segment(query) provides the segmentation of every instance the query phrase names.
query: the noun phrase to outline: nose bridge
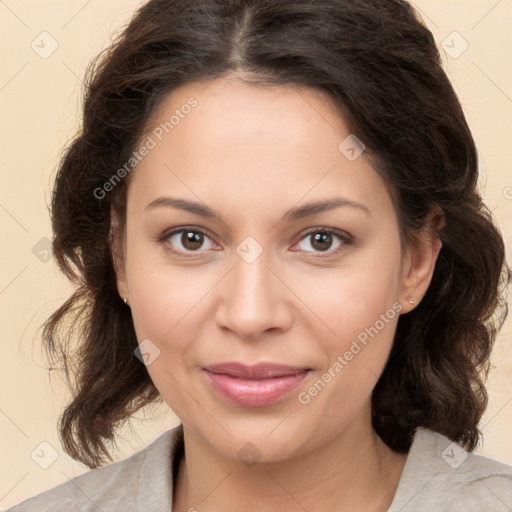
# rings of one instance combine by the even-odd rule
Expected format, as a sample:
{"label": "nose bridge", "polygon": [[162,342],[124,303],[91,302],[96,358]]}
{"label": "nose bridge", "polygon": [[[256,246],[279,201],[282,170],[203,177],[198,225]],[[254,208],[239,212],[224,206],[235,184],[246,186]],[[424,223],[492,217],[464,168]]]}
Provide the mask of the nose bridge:
{"label": "nose bridge", "polygon": [[233,257],[233,269],[223,289],[222,305],[218,312],[218,320],[222,325],[238,332],[240,336],[248,337],[255,336],[265,330],[276,327],[281,326],[284,318],[280,315],[283,306],[279,281],[268,267],[272,265],[269,257],[270,253],[263,248],[253,237],[248,237],[239,244]]}
{"label": "nose bridge", "polygon": [[233,288],[234,296],[244,300],[239,303],[254,303],[255,305],[265,299],[269,294],[271,286],[269,278],[271,274],[267,267],[269,263],[267,253],[264,252],[252,261],[245,260],[243,256],[237,255],[234,262],[233,281]]}

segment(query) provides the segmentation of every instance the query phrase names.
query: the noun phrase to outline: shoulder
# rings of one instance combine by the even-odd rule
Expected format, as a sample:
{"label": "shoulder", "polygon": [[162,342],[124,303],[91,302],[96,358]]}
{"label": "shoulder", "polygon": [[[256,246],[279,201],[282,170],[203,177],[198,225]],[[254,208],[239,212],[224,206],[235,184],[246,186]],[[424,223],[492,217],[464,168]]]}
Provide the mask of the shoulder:
{"label": "shoulder", "polygon": [[498,511],[509,512],[512,508],[512,466],[492,458],[469,452],[439,433],[421,427],[416,430],[414,438],[396,495],[389,512],[413,510],[417,512],[436,510],[444,510],[469,512]]}
{"label": "shoulder", "polygon": [[180,427],[176,427],[165,432],[144,448],[122,460],[84,473],[37,495],[30,497],[8,509],[6,512],[71,512],[114,511],[141,510],[139,506],[141,502],[162,502],[160,494],[167,496],[172,484],[171,466],[169,456],[172,456],[178,437]]}

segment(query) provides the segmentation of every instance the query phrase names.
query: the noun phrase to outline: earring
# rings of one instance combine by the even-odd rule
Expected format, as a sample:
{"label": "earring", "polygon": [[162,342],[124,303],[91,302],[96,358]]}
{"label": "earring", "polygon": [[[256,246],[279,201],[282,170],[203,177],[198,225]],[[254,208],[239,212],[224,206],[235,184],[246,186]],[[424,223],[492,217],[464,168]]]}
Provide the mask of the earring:
{"label": "earring", "polygon": [[127,298],[123,298],[124,303],[127,305],[128,305],[128,299]]}
{"label": "earring", "polygon": [[408,300],[409,304],[413,305],[414,303],[414,299],[411,295]]}

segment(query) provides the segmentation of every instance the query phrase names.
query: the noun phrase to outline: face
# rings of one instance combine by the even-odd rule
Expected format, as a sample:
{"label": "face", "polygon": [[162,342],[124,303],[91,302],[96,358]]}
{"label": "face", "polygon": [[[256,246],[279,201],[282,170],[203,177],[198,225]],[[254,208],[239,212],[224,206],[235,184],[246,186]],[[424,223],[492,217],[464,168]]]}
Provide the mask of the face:
{"label": "face", "polygon": [[[130,175],[123,263],[117,279],[121,297],[128,297],[138,338],[150,354],[147,370],[163,398],[190,431],[220,452],[232,458],[249,441],[255,444],[266,462],[283,460],[315,448],[343,433],[366,432],[370,426],[370,394],[387,360],[399,316],[411,309],[406,297],[426,290],[436,251],[422,249],[423,259],[401,251],[397,217],[387,188],[363,152],[359,157],[342,144],[350,132],[335,105],[319,91],[286,87],[255,88],[235,79],[217,79],[209,84],[193,82],[173,91],[161,105],[141,143],[150,149]],[[294,388],[269,403],[237,404],[217,391],[203,367],[232,361],[250,365],[269,362],[309,369]],[[175,200],[197,203],[198,208],[184,209]],[[302,209],[311,203],[325,207]]]}

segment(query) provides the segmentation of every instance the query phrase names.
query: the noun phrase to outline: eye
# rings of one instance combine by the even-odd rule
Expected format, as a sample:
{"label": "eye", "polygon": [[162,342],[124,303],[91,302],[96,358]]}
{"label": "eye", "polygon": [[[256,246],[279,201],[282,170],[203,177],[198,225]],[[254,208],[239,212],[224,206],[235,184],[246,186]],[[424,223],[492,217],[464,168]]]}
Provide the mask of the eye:
{"label": "eye", "polygon": [[[337,230],[329,228],[314,228],[306,233],[306,234],[297,245],[302,250],[306,252],[313,252],[328,253],[328,255],[339,252],[345,248],[345,246],[351,243],[350,237],[346,234]],[[338,242],[335,246],[334,250],[330,250],[337,238]],[[309,242],[300,246],[303,240],[310,240]],[[313,250],[309,250],[310,247]]]}
{"label": "eye", "polygon": [[[211,246],[204,247],[205,241],[206,239],[211,241],[206,232],[200,228],[194,227],[188,228],[186,227],[167,232],[157,241],[168,245],[171,251],[179,254],[182,253],[193,253],[202,252],[202,250],[210,249],[214,246],[213,241]],[[174,246],[179,249],[175,251]]]}
{"label": "eye", "polygon": [[[211,240],[206,231],[193,225],[192,227],[182,227],[167,232],[158,239],[159,243],[165,244],[168,249],[174,253],[183,256],[193,256],[209,249],[213,249],[215,245]],[[303,237],[300,242],[296,244],[300,251],[316,253],[320,256],[324,253],[331,255],[342,251],[346,246],[351,244],[352,240],[349,235],[341,231],[330,228],[312,228]],[[303,241],[308,239],[312,240],[306,244],[301,245]],[[333,244],[337,239],[338,242],[331,251]],[[210,241],[210,245],[205,244],[206,241]]]}

